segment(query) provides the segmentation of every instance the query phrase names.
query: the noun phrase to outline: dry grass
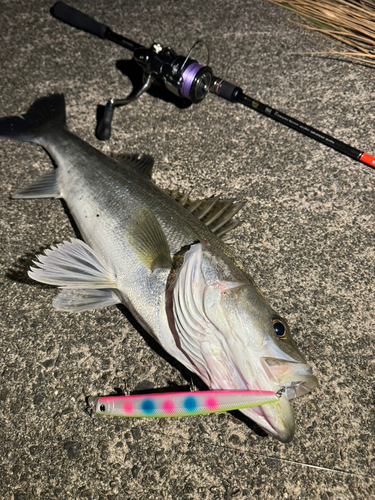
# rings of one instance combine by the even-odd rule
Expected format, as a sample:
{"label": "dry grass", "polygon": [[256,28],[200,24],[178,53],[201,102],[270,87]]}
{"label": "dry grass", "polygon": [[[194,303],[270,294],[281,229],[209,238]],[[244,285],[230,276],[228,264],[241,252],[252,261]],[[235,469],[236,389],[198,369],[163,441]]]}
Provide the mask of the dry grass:
{"label": "dry grass", "polygon": [[351,47],[351,51],[331,51],[330,53],[338,54],[344,56],[370,64],[375,65],[375,2],[370,0],[290,0],[286,2],[281,0],[268,0],[289,9],[301,15],[308,23],[305,27],[336,39]]}

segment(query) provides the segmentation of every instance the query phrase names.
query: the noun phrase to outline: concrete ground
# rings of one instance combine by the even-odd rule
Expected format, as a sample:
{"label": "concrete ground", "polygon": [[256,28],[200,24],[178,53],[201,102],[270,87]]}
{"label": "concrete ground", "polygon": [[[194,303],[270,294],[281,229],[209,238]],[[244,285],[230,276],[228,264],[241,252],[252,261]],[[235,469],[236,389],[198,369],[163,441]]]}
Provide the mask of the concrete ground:
{"label": "concrete ground", "polygon": [[[131,81],[121,71],[132,54],[125,49],[65,25],[49,15],[52,0],[5,0],[1,1],[0,116],[23,113],[35,99],[53,92],[65,92],[69,128],[106,154],[149,153],[155,157],[155,180],[159,186],[186,189],[196,196],[219,194],[248,202],[242,213],[244,224],[236,230],[231,244],[275,309],[288,319],[296,340],[320,382],[320,388],[293,403],[297,428],[294,440],[286,445],[254,431],[244,422],[229,413],[170,420],[90,419],[84,411],[86,395],[108,394],[127,383],[131,390],[188,385],[191,376],[138,329],[124,309],[114,307],[75,315],[55,310],[51,304],[57,290],[31,281],[26,273],[34,254],[75,234],[60,200],[11,200],[9,194],[49,170],[51,161],[42,149],[30,144],[1,141],[1,257],[0,464],[0,497],[5,500],[64,499],[268,499],[375,499],[374,470],[374,276],[374,171],[247,108],[210,95],[200,104],[184,109],[154,92],[115,112],[112,140],[99,143],[94,134],[97,107],[111,97],[123,98],[131,91]],[[184,55],[198,38],[210,46],[210,63],[215,74],[243,87],[247,94],[371,154],[375,154],[374,69],[329,55],[334,43],[295,24],[298,17],[264,0],[149,1],[145,0],[72,0],[70,4],[110,26],[113,30],[147,46],[156,40]],[[201,49],[195,55],[204,64],[207,54]]]}

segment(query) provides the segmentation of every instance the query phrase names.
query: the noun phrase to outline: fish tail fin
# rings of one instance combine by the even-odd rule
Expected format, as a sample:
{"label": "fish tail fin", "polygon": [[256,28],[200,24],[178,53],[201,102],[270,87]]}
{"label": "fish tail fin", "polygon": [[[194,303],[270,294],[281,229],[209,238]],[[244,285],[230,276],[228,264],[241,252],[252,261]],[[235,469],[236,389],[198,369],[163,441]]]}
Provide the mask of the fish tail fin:
{"label": "fish tail fin", "polygon": [[40,140],[44,133],[54,125],[60,127],[66,124],[65,103],[64,94],[55,94],[41,98],[35,101],[23,117],[15,116],[0,118],[0,137],[25,142],[30,142],[40,144]]}

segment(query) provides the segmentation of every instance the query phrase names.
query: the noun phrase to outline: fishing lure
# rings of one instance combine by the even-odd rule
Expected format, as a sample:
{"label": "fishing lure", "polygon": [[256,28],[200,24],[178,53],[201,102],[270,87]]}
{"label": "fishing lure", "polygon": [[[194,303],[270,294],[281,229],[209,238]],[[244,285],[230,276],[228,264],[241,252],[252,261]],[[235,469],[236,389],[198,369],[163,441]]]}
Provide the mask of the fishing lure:
{"label": "fishing lure", "polygon": [[143,395],[133,395],[98,397],[89,397],[88,402],[91,412],[102,415],[139,418],[162,417],[181,417],[235,410],[277,402],[281,396],[271,391],[238,391],[214,390],[212,391],[199,391],[188,393],[179,392]]}

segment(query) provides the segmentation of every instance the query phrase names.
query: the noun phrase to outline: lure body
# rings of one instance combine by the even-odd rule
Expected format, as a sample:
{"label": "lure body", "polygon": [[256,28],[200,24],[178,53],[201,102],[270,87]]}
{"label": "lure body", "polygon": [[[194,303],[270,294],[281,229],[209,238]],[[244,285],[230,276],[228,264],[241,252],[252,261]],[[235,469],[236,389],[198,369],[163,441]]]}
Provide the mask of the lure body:
{"label": "lure body", "polygon": [[230,391],[220,390],[218,391],[201,391],[186,393],[182,392],[141,395],[109,396],[89,399],[89,404],[93,412],[101,415],[140,418],[146,418],[155,417],[159,418],[168,417],[178,417],[191,416],[240,409],[262,405],[279,401],[279,397],[273,391]]}

